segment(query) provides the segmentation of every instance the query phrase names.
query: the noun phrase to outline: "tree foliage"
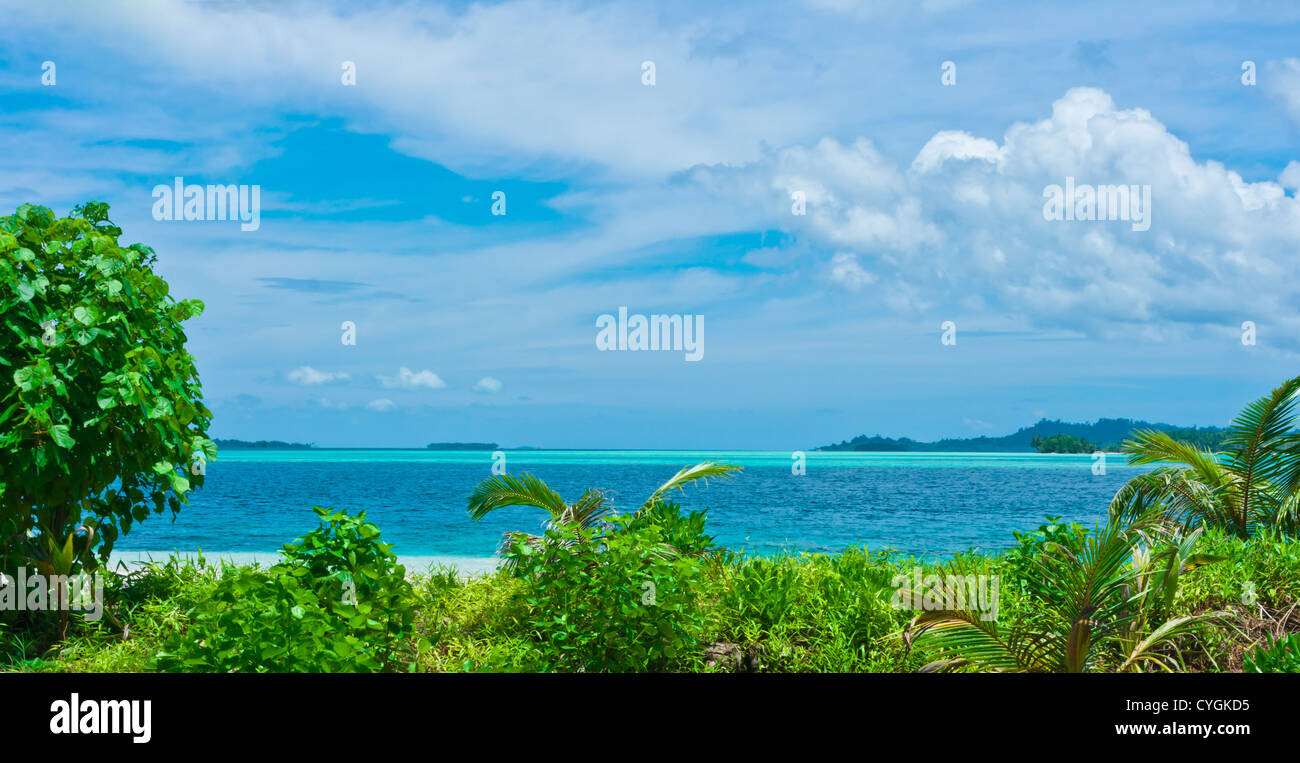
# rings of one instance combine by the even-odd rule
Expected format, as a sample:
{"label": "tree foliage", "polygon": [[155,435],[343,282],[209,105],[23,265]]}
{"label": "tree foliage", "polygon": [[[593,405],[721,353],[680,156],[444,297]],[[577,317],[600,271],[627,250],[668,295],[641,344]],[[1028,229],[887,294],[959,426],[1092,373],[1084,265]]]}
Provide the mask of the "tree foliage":
{"label": "tree foliage", "polygon": [[143,244],[119,245],[120,230],[107,219],[108,205],[89,202],[62,219],[45,207],[24,205],[0,221],[0,458],[0,569],[32,561],[48,573],[63,574],[94,559],[106,560],[115,540],[151,513],[179,512],[188,491],[203,484],[207,460],[215,458],[216,448],[205,432],[212,416],[203,404],[195,360],[186,350],[182,322],[200,314],[204,305],[197,299],[173,300],[167,283],[154,272],[155,252]]}

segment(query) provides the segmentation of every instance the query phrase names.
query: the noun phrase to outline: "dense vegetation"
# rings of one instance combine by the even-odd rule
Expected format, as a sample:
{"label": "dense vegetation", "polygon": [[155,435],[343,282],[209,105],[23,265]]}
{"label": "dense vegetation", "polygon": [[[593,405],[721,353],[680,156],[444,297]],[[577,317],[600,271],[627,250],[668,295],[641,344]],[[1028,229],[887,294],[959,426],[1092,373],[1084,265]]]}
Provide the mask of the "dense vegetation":
{"label": "dense vegetation", "polygon": [[1137,432],[1149,430],[1164,432],[1174,438],[1200,448],[1215,450],[1221,446],[1228,430],[1221,427],[1179,427],[1121,418],[1103,418],[1094,423],[1077,423],[1043,419],[1031,426],[1022,428],[1012,434],[998,437],[948,438],[931,442],[916,441],[906,437],[895,438],[861,435],[837,444],[823,446],[816,449],[822,451],[904,451],[927,452],[1024,452],[1034,449],[1033,442],[1035,437],[1049,438],[1058,435],[1084,439],[1099,445],[1097,449],[1115,452],[1122,451],[1122,443]]}
{"label": "dense vegetation", "polygon": [[1097,446],[1083,438],[1062,434],[1047,437],[1040,435],[1035,435],[1031,441],[1031,446],[1040,453],[1092,453],[1100,450]]}
{"label": "dense vegetation", "polygon": [[219,449],[238,450],[248,450],[252,449],[263,450],[302,450],[314,448],[312,443],[300,443],[275,440],[263,440],[251,441],[235,439],[222,439],[218,438],[213,440]]}
{"label": "dense vegetation", "polygon": [[[952,658],[945,645],[914,636],[910,650],[905,635],[917,612],[893,607],[898,575],[910,577],[916,564],[928,575],[941,574],[955,564],[1000,574],[998,626],[1060,633],[1055,614],[1042,611],[1042,602],[1064,596],[1041,584],[1037,562],[1053,545],[1093,534],[1079,525],[1051,521],[1034,531],[1020,534],[1017,547],[1000,555],[962,554],[944,564],[856,546],[837,553],[741,559],[724,551],[667,559],[653,553],[664,533],[659,523],[624,531],[609,550],[587,545],[570,555],[560,544],[582,540],[583,531],[557,531],[552,544],[518,569],[473,577],[442,568],[410,576],[409,589],[385,585],[372,594],[358,587],[355,606],[343,595],[342,574],[349,564],[338,559],[317,579],[292,574],[308,565],[291,551],[277,571],[170,560],[112,578],[108,600],[126,631],[105,619],[93,624],[77,618],[67,639],[59,641],[50,630],[0,631],[0,664],[7,669],[34,671],[265,670],[542,671],[546,670],[828,672],[910,672]],[[1198,553],[1219,559],[1181,575],[1170,601],[1151,602],[1159,608],[1145,626],[1215,613],[1201,629],[1184,630],[1146,653],[1172,669],[1194,671],[1299,670],[1297,594],[1300,589],[1300,543],[1272,535],[1247,541],[1209,529],[1196,542]],[[1125,663],[1123,633],[1111,633],[1089,651],[1089,670],[1116,670]],[[393,560],[370,554],[385,570],[380,579],[393,582],[399,569]],[[986,657],[958,669],[1014,669]],[[1143,658],[1127,670],[1160,670],[1160,664]],[[391,602],[377,618],[377,601]]]}
{"label": "dense vegetation", "polygon": [[1157,432],[1141,432],[1125,446],[1132,462],[1161,465],[1156,471],[1136,477],[1116,495],[1105,523],[1091,529],[1051,517],[1037,530],[1015,534],[1016,545],[1004,553],[964,553],[941,561],[855,546],[840,553],[744,558],[713,545],[703,512],[683,513],[670,494],[696,480],[731,476],[736,468],[708,462],[680,470],[631,513],[615,514],[602,490],[589,490],[570,503],[536,477],[504,475],[485,480],[468,499],[471,520],[512,506],[543,510],[549,518],[543,534],[506,533],[498,572],[468,577],[446,568],[409,576],[366,518],[317,508],[321,527],[284,549],[282,561],[267,569],[171,560],[112,577],[107,601],[113,616],[92,623],[75,614],[71,633],[62,638],[47,617],[0,631],[0,663],[11,669],[49,671],[676,671],[827,672],[964,671],[1093,672],[1218,671],[1289,672],[1300,670],[1300,543],[1296,543],[1300,448],[1295,425],[1300,379],[1293,379],[1254,403],[1231,423],[1222,453],[1208,453]]}
{"label": "dense vegetation", "polygon": [[502,547],[503,566],[494,574],[467,577],[445,568],[408,578],[375,526],[361,517],[320,509],[321,527],[284,549],[283,561],[266,570],[168,560],[112,579],[109,603],[117,616],[93,623],[77,618],[72,635],[62,638],[40,619],[0,636],[0,661],[19,670],[406,671],[882,671],[1110,672],[1201,671],[1295,672],[1300,669],[1300,542],[1300,434],[1296,430],[1299,377],[1251,404],[1231,423],[1222,453],[1208,453],[1157,432],[1141,432],[1125,446],[1133,463],[1162,465],[1131,480],[1114,498],[1105,523],[1093,529],[1051,518],[1035,531],[1016,533],[1017,546],[1000,554],[967,553],[936,561],[855,546],[838,553],[744,559],[714,545],[703,512],[684,513],[668,496],[694,481],[731,476],[737,468],[708,462],[680,470],[631,513],[615,513],[602,490],[589,490],[570,503],[535,476],[502,475],[483,481],[468,499],[471,520],[512,506],[542,510],[549,516],[543,535],[507,532]]}

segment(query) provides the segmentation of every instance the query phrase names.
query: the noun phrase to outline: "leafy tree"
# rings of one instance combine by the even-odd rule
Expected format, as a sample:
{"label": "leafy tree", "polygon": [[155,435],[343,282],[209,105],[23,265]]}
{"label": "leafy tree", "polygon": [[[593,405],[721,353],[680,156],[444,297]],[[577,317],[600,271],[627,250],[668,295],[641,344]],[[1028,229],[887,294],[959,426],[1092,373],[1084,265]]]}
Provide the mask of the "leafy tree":
{"label": "leafy tree", "polygon": [[205,432],[212,416],[203,403],[195,361],[186,350],[182,321],[200,314],[204,305],[197,299],[173,300],[166,282],[154,272],[155,252],[145,245],[119,246],[121,231],[107,219],[108,205],[88,202],[60,220],[46,207],[24,205],[0,221],[0,448],[0,570],[29,561],[47,574],[66,574],[97,557],[105,561],[116,539],[151,513],[178,512],[189,490],[202,485],[207,460],[216,457],[216,448]]}
{"label": "leafy tree", "polygon": [[1213,452],[1179,440],[1164,432],[1142,431],[1124,444],[1133,464],[1162,464],[1150,473],[1135,477],[1118,492],[1110,506],[1111,517],[1131,517],[1154,512],[1190,525],[1203,524],[1223,529],[1241,538],[1248,538],[1267,528],[1294,535],[1300,532],[1300,433],[1296,432],[1300,376],[1287,381],[1267,395],[1253,402],[1232,421],[1220,452]]}

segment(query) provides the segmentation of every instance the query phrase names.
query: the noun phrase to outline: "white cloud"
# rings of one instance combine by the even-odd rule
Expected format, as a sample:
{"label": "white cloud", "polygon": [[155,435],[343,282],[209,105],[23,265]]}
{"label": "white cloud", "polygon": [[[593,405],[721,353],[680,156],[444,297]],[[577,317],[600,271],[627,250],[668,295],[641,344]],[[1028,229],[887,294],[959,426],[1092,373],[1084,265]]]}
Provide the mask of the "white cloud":
{"label": "white cloud", "polygon": [[347,373],[340,373],[320,371],[309,366],[304,365],[289,372],[286,377],[293,383],[306,386],[320,385],[340,381],[344,381],[350,378]]}
{"label": "white cloud", "polygon": [[365,407],[368,410],[378,412],[390,412],[396,410],[397,406],[393,401],[386,398],[380,398],[369,401]]}
{"label": "white cloud", "polygon": [[474,391],[492,394],[500,391],[503,386],[502,382],[495,378],[489,376],[481,379],[474,386]]}
{"label": "white cloud", "polygon": [[975,137],[960,131],[941,131],[933,136],[918,153],[912,164],[912,169],[923,172],[928,172],[939,168],[946,159],[968,160],[975,159],[996,163],[1000,155],[1000,149],[994,141]]}
{"label": "white cloud", "polygon": [[[630,174],[671,172],[702,162],[753,158],[763,140],[791,141],[817,122],[819,107],[806,102],[806,88],[781,74],[792,67],[808,66],[792,52],[751,57],[741,65],[727,57],[700,53],[696,45],[710,36],[735,34],[723,24],[680,23],[642,8],[518,0],[453,9],[398,3],[350,11],[296,4],[200,4],[176,0],[159,0],[139,6],[75,2],[23,14],[25,24],[91,35],[119,57],[156,70],[156,61],[167,61],[159,85],[178,83],[219,95],[237,94],[243,109],[254,103],[305,109],[328,108],[355,121],[359,130],[390,133],[397,150],[438,161],[460,171],[508,164],[526,169],[540,159],[601,164]],[[356,63],[356,87],[342,87],[340,65],[345,59]],[[641,85],[641,63],[650,58],[657,66],[656,86]],[[210,63],[221,61],[219,76]]]}
{"label": "white cloud", "polygon": [[445,382],[435,373],[426,369],[415,373],[407,367],[401,366],[396,376],[385,376],[381,375],[377,377],[385,388],[415,389],[420,388],[438,389],[446,387]]}
{"label": "white cloud", "polygon": [[1282,186],[1295,192],[1300,192],[1300,161],[1292,160],[1288,164],[1279,175],[1279,182]]}
{"label": "white cloud", "polygon": [[[1295,251],[1300,251],[1300,204],[1276,182],[1249,182],[1217,161],[1196,161],[1186,144],[1143,108],[1122,109],[1102,90],[1075,87],[1054,103],[1046,119],[1011,125],[1000,143],[949,130],[933,136],[906,170],[886,159],[865,139],[846,145],[833,140],[769,151],[762,160],[738,167],[700,167],[691,176],[704,187],[745,198],[766,209],[769,221],[796,230],[822,249],[838,252],[831,261],[832,278],[844,285],[864,284],[873,276],[890,285],[881,303],[906,314],[980,295],[993,310],[1027,317],[1035,323],[1116,338],[1167,338],[1179,332],[1166,324],[1220,329],[1255,315],[1269,316],[1288,337],[1300,337],[1292,290]],[[1043,189],[1050,184],[1064,184],[1069,176],[1079,184],[1151,186],[1150,230],[1134,231],[1129,222],[1048,221],[1043,218]],[[807,215],[790,215],[789,189],[807,190]],[[1288,167],[1281,182],[1296,183],[1300,171]]]}
{"label": "white cloud", "polygon": [[856,256],[848,253],[838,253],[831,259],[831,276],[833,280],[850,289],[855,291],[872,284],[878,280],[876,275],[863,269]]}

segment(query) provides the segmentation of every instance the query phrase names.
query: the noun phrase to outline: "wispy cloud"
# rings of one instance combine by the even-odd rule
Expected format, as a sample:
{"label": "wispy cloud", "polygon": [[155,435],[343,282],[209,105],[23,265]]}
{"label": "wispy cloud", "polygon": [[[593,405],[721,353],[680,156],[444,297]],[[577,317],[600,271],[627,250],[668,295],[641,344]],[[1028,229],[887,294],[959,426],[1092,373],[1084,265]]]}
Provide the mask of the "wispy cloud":
{"label": "wispy cloud", "polygon": [[290,371],[287,375],[288,380],[299,385],[310,386],[327,384],[342,381],[346,381],[351,377],[346,373],[321,371],[305,365]]}
{"label": "wispy cloud", "polygon": [[427,369],[416,372],[402,365],[396,375],[392,376],[381,375],[377,377],[384,388],[411,389],[439,389],[447,386],[445,382],[435,373]]}
{"label": "wispy cloud", "polygon": [[499,392],[503,387],[502,381],[489,376],[481,379],[476,383],[473,389],[477,392],[492,394]]}

